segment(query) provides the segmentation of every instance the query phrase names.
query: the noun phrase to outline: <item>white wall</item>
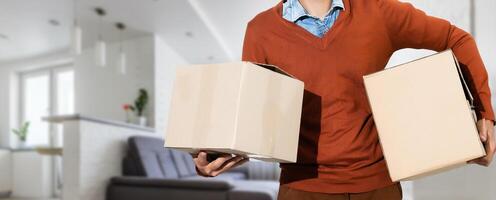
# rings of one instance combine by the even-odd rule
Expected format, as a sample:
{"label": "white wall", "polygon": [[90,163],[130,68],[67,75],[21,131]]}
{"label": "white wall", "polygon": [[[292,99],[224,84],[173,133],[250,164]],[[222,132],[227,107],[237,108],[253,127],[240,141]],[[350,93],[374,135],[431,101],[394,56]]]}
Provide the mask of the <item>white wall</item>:
{"label": "white wall", "polygon": [[53,185],[52,162],[51,156],[41,155],[34,151],[14,151],[12,154],[12,196],[18,198],[48,198],[52,197]]}
{"label": "white wall", "polygon": [[476,20],[475,29],[475,35],[478,45],[481,54],[483,58],[490,77],[491,88],[492,90],[493,107],[496,107],[496,11],[496,1],[492,0],[476,0],[476,11],[475,22]]}
{"label": "white wall", "polygon": [[85,49],[81,55],[75,57],[75,112],[98,118],[122,121],[126,120],[125,113],[122,108],[122,104],[133,104],[140,88],[145,88],[149,94],[149,104],[144,113],[149,118],[150,126],[154,126],[154,59],[153,55],[154,47],[154,40],[153,36],[146,36],[127,40],[124,43],[124,50],[127,55],[127,73],[124,75],[120,73],[117,60],[119,44],[117,43],[107,45],[107,66],[101,67],[96,65],[94,48]]}
{"label": "white wall", "polygon": [[12,165],[11,153],[10,150],[8,150],[0,149],[0,197],[5,194],[9,193],[12,189],[12,181],[11,183],[12,176],[11,178],[12,169],[11,165]]}
{"label": "white wall", "polygon": [[175,74],[175,70],[177,66],[186,65],[187,63],[185,59],[174,51],[160,36],[155,36],[154,40],[155,58],[155,74],[156,108],[155,112],[156,126],[156,131],[161,134],[164,133],[167,122],[171,95],[173,82]]}
{"label": "white wall", "polygon": [[0,65],[0,139],[0,147],[14,147],[18,139],[11,134],[11,129],[18,127],[18,103],[19,101],[17,92],[18,88],[18,73],[26,70],[30,70],[40,68],[49,67],[73,62],[68,50],[61,50],[49,54],[31,58],[28,58],[24,60]]}
{"label": "white wall", "polygon": [[[446,19],[458,27],[470,33],[470,0],[460,0],[456,1],[456,4],[451,3],[453,0],[438,0],[434,1],[414,0],[402,0],[400,1],[408,2],[412,4],[417,8],[425,12],[429,15]],[[403,49],[394,53],[392,57],[389,62],[387,67],[390,67],[413,60],[435,53],[434,51],[426,50],[407,49]]]}
{"label": "white wall", "polygon": [[9,99],[9,95],[11,84],[10,85],[11,80],[11,76],[13,73],[11,68],[5,67],[0,67],[0,110],[3,112],[0,112],[0,147],[10,147],[10,128],[9,103],[10,105]]}

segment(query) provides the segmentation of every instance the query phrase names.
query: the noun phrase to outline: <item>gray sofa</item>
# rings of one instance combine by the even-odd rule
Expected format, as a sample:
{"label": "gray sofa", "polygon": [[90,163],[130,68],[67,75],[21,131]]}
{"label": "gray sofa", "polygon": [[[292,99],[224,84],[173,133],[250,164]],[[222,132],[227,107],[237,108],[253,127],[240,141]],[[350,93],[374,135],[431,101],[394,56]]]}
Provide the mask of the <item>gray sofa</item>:
{"label": "gray sofa", "polygon": [[249,174],[248,168],[246,164],[213,178],[207,178],[196,175],[194,164],[190,155],[180,151],[163,148],[163,140],[151,137],[145,137],[139,136],[128,139],[129,146],[127,155],[123,162],[123,172],[124,176],[112,178],[107,188],[106,200],[136,200],[140,199],[155,200],[171,199],[174,200],[212,200],[276,200],[279,185],[278,181],[248,180]]}

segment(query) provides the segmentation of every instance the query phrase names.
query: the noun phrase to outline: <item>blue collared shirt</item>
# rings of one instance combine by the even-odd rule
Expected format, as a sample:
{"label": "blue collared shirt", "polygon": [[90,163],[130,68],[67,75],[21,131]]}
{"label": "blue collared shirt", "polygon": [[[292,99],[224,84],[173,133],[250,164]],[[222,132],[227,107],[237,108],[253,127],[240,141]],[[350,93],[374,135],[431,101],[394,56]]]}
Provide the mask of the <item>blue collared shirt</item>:
{"label": "blue collared shirt", "polygon": [[332,0],[331,8],[326,15],[322,21],[317,17],[310,15],[301,4],[298,0],[287,0],[283,5],[283,18],[298,25],[302,27],[314,35],[321,38],[328,32],[333,25],[339,15],[340,11],[344,9],[344,5],[342,0]]}

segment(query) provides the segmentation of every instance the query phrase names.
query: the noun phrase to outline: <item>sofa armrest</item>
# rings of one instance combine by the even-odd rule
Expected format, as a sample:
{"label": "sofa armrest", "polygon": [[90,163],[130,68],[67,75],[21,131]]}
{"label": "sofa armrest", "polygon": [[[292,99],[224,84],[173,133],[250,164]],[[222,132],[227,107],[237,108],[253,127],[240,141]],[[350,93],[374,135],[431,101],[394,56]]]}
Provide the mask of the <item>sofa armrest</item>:
{"label": "sofa armrest", "polygon": [[230,190],[234,186],[227,181],[222,180],[204,179],[187,180],[181,179],[164,179],[154,178],[138,177],[126,176],[124,177],[115,177],[111,179],[110,184],[113,185],[123,185],[141,187],[154,187],[173,188],[182,189],[180,188],[189,189],[215,190]]}

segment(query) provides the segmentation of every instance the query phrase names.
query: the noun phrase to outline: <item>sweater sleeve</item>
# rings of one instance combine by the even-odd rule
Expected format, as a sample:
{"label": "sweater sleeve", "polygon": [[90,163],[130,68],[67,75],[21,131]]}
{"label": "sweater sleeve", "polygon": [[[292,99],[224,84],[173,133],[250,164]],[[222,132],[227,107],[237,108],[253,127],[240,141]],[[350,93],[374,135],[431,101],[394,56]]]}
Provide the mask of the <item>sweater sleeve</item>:
{"label": "sweater sleeve", "polygon": [[378,0],[380,9],[384,16],[383,19],[389,35],[390,40],[394,50],[406,48],[427,49],[438,51],[442,51],[448,49],[452,49],[455,55],[462,66],[462,70],[467,78],[475,100],[476,111],[478,119],[484,118],[494,121],[495,118],[491,103],[491,96],[488,81],[488,75],[478,50],[474,39],[470,34],[442,19],[426,15],[424,12],[415,8],[410,3],[403,3],[396,0]]}
{"label": "sweater sleeve", "polygon": [[267,64],[266,57],[266,56],[263,49],[259,35],[252,23],[250,22],[247,26],[244,38],[242,57],[242,61],[246,61],[258,63]]}

